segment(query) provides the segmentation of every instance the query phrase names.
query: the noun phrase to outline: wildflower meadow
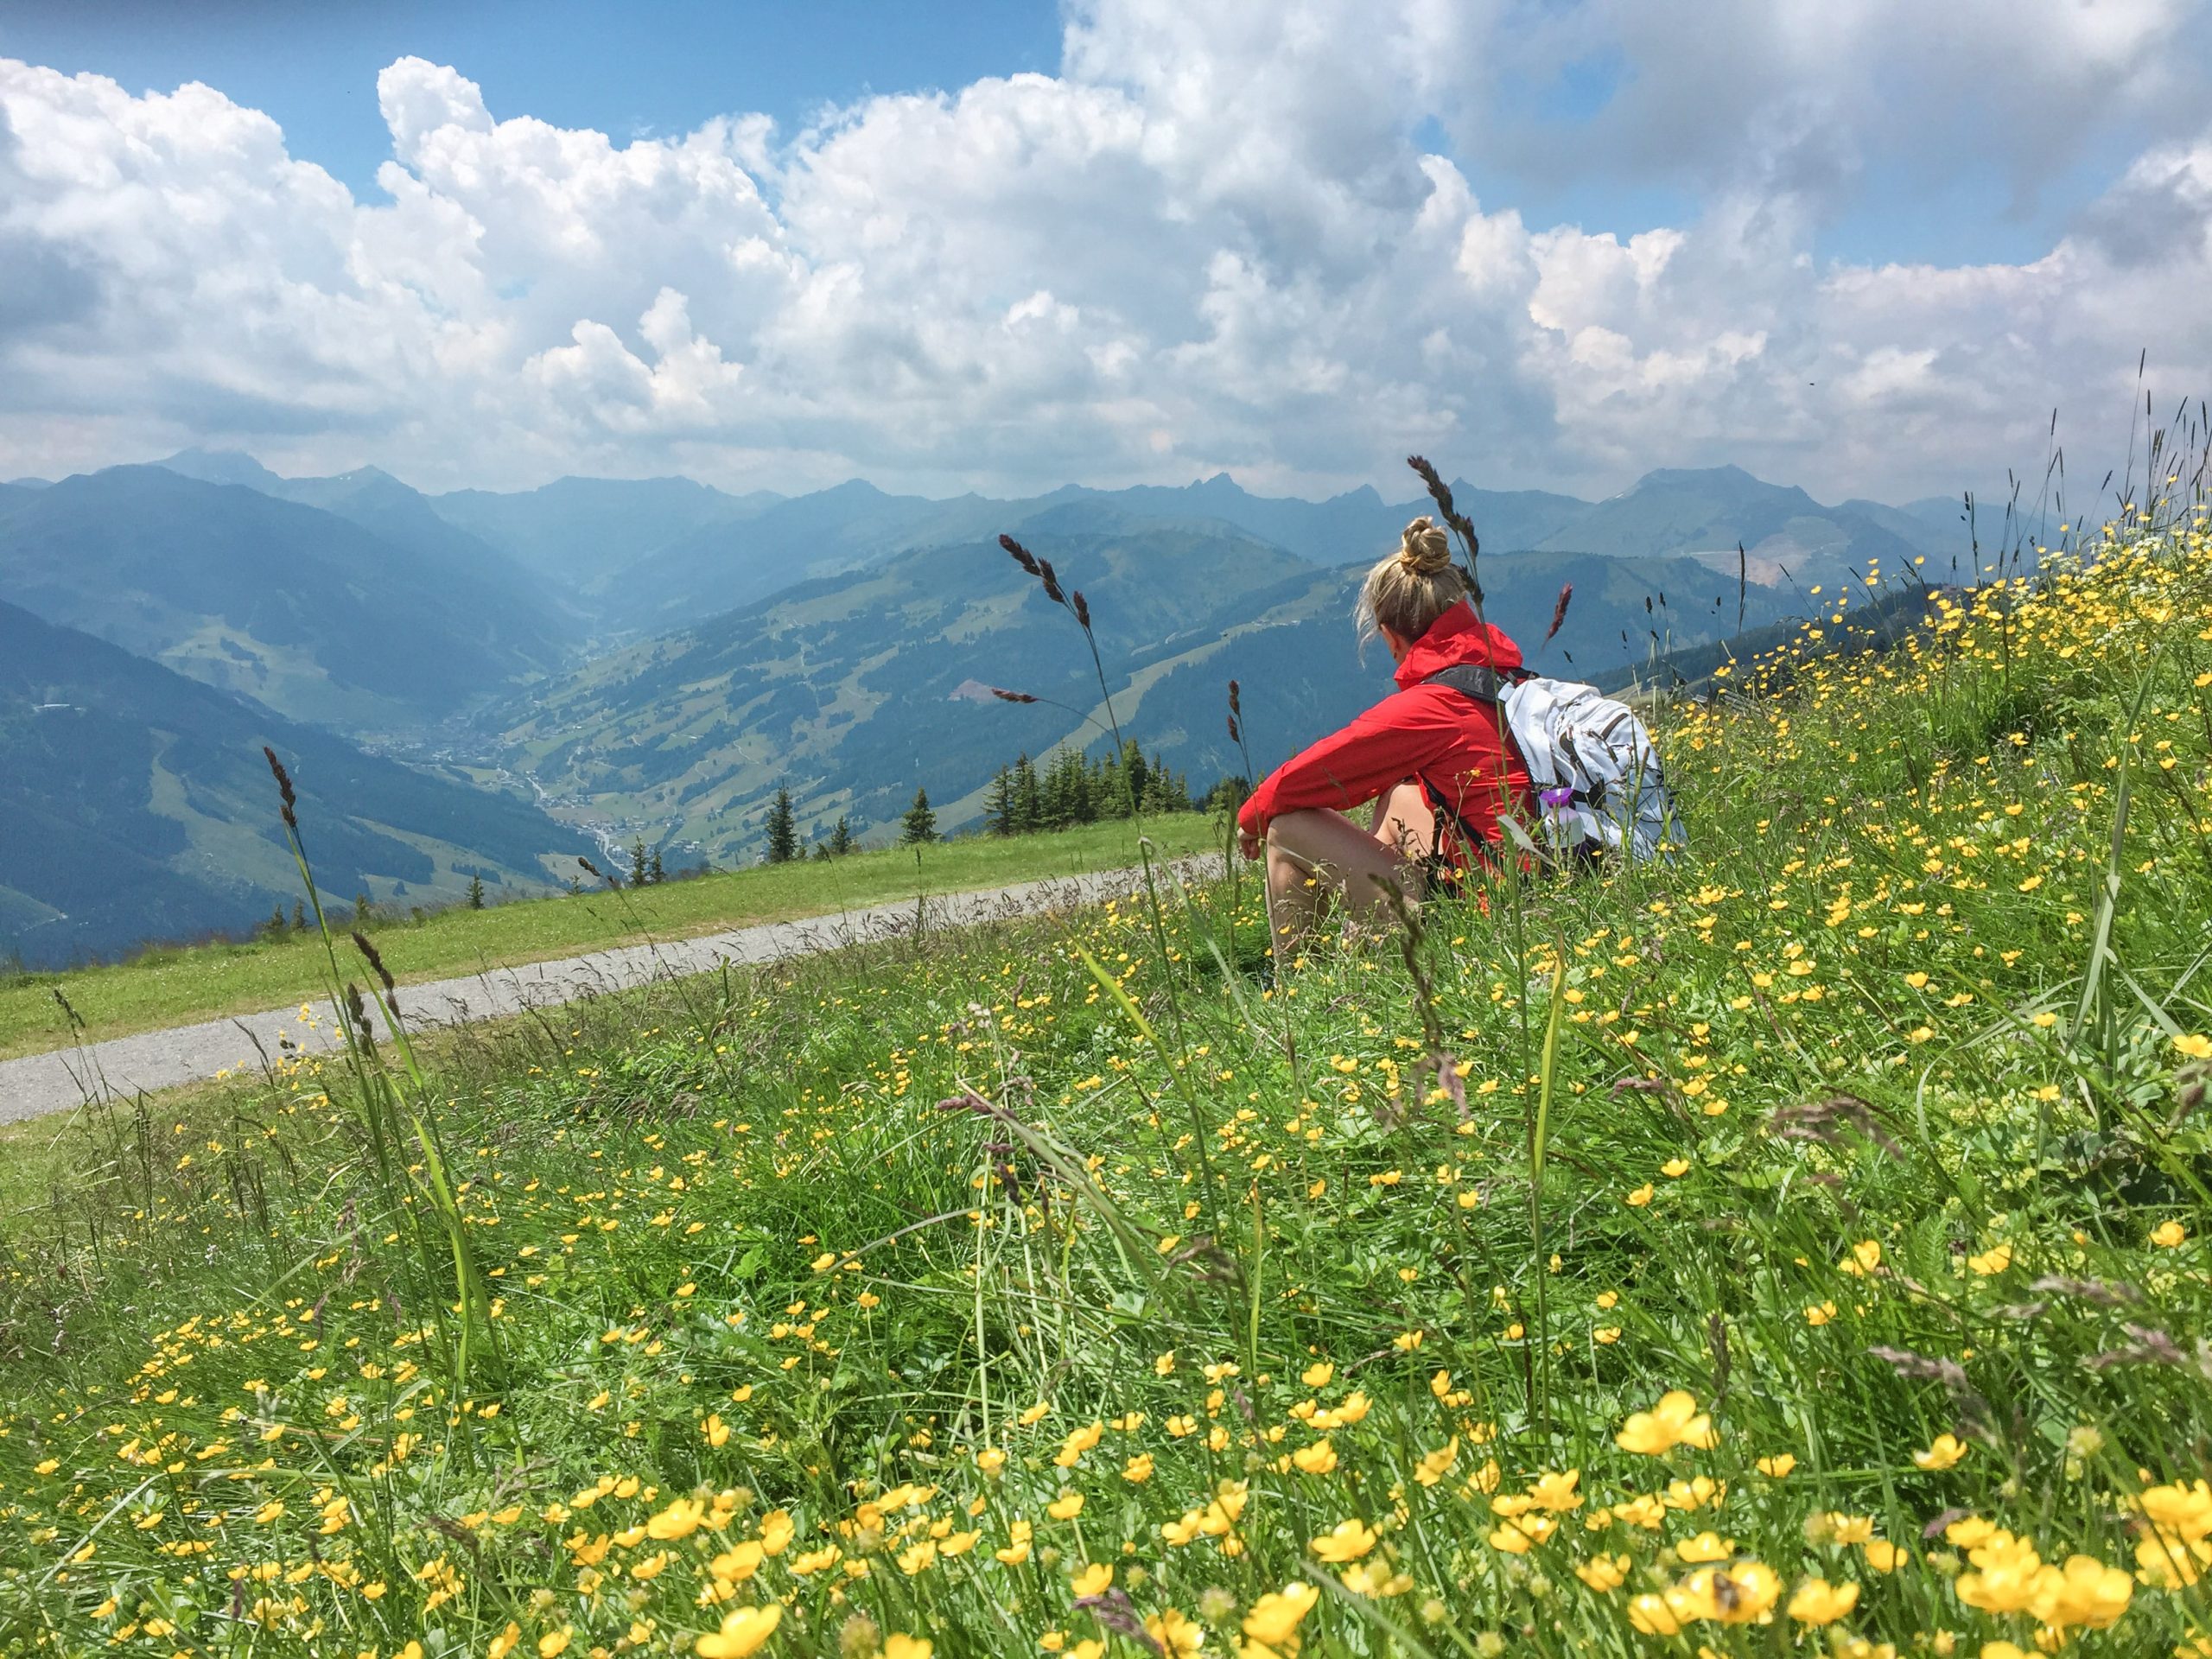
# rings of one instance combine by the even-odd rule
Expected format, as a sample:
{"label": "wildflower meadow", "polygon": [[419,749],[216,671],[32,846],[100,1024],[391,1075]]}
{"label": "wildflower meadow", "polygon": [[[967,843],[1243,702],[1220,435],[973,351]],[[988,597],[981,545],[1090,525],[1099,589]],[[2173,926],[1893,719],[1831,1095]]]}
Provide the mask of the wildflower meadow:
{"label": "wildflower meadow", "polygon": [[[1277,964],[1251,868],[1159,866],[1128,900],[1064,918],[898,941],[521,1020],[489,1038],[355,1044],[193,1098],[100,1106],[67,1129],[50,1186],[0,1234],[0,1649],[11,1654],[397,1656],[1146,1655],[2212,1655],[2212,1168],[2204,1092],[2212,1072],[2212,533],[2187,504],[2126,515],[2028,574],[1921,594],[1926,622],[1888,650],[1850,651],[1852,611],[1916,578],[1872,570],[1789,645],[1655,716],[1691,836],[1681,859],[1557,880],[1510,868],[1388,930],[1322,938]],[[354,1002],[406,1001],[336,931],[327,966]]]}

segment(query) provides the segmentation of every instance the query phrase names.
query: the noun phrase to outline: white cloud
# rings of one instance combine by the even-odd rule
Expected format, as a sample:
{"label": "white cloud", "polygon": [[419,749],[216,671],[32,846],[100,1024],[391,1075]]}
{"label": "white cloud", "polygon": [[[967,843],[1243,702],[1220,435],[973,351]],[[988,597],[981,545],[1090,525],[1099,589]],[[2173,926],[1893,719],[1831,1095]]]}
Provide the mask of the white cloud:
{"label": "white cloud", "polygon": [[[427,486],[529,483],[563,471],[690,472],[730,484],[808,487],[860,472],[886,483],[948,490],[1185,479],[1226,465],[1254,485],[1312,491],[1370,479],[1400,489],[1398,457],[1417,447],[1487,482],[1611,490],[1647,467],[1732,461],[1830,493],[1916,494],[2037,461],[2053,405],[2089,441],[2125,418],[2138,349],[2150,344],[2174,392],[2212,383],[2212,127],[2172,129],[2181,0],[1921,6],[1905,0],[1717,0],[1710,6],[1332,0],[1192,7],[1167,0],[1096,0],[1071,16],[1063,75],[983,79],[950,95],[872,97],[783,142],[756,116],[625,143],[487,106],[457,69],[402,58],[376,86],[392,145],[378,202],[357,202],[260,115],[202,86],[133,98],[108,80],[0,62],[0,476],[137,459],[189,442],[239,443],[294,471],[376,461]],[[1815,234],[1867,168],[1995,168],[2019,195],[2042,189],[2129,118],[2140,150],[2069,235],[2033,262],[1946,267],[1821,263]],[[1440,122],[1480,177],[1607,168],[1693,181],[1694,207],[1670,226],[1535,224],[1426,147]],[[1562,126],[1526,92],[1594,60],[1618,82],[1597,114]]]}

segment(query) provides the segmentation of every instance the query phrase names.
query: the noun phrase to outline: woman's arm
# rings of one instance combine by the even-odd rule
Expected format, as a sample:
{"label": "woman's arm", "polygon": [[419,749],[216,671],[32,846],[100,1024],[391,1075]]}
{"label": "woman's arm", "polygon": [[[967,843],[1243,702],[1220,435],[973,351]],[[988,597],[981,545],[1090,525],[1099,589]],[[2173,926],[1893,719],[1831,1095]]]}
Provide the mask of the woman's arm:
{"label": "woman's arm", "polygon": [[1450,745],[1455,730],[1432,693],[1417,689],[1392,695],[1337,732],[1316,742],[1272,772],[1248,798],[1239,813],[1239,828],[1248,838],[1264,837],[1268,822],[1283,813],[1316,807],[1347,811],[1422,769]]}

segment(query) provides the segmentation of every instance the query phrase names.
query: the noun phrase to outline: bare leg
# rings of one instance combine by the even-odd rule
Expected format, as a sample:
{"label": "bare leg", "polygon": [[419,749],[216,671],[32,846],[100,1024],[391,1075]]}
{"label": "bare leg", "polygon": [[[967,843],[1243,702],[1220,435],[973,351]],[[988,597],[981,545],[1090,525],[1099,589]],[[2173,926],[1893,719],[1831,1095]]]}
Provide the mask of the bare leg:
{"label": "bare leg", "polygon": [[1409,861],[1417,862],[1432,853],[1436,846],[1436,818],[1419,782],[1408,779],[1377,798],[1372,822],[1374,838]]}
{"label": "bare leg", "polygon": [[1363,916],[1388,907],[1386,885],[1412,899],[1416,867],[1342,813],[1315,808],[1284,814],[1270,821],[1267,839],[1267,865],[1270,915],[1278,946],[1296,942],[1310,928],[1325,899],[1341,893],[1353,916]]}

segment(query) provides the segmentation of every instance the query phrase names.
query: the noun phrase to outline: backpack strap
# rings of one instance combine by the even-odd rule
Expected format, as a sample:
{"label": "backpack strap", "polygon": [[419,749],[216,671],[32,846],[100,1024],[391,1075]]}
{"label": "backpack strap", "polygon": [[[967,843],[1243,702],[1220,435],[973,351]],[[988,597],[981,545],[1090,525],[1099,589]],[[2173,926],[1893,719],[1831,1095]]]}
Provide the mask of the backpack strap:
{"label": "backpack strap", "polygon": [[1425,677],[1421,683],[1444,685],[1474,701],[1497,702],[1501,700],[1504,683],[1496,671],[1480,664],[1461,664],[1446,667]]}
{"label": "backpack strap", "polygon": [[[1491,704],[1497,709],[1498,730],[1510,754],[1517,749],[1503,711],[1502,695],[1506,683],[1495,670],[1478,664],[1452,664],[1426,677],[1420,683],[1442,685],[1476,702]],[[1487,864],[1492,855],[1491,840],[1478,834],[1459,810],[1425,775],[1418,779],[1435,817],[1436,832],[1431,859],[1440,861],[1443,856],[1443,838],[1447,820],[1454,827],[1471,855]]]}

